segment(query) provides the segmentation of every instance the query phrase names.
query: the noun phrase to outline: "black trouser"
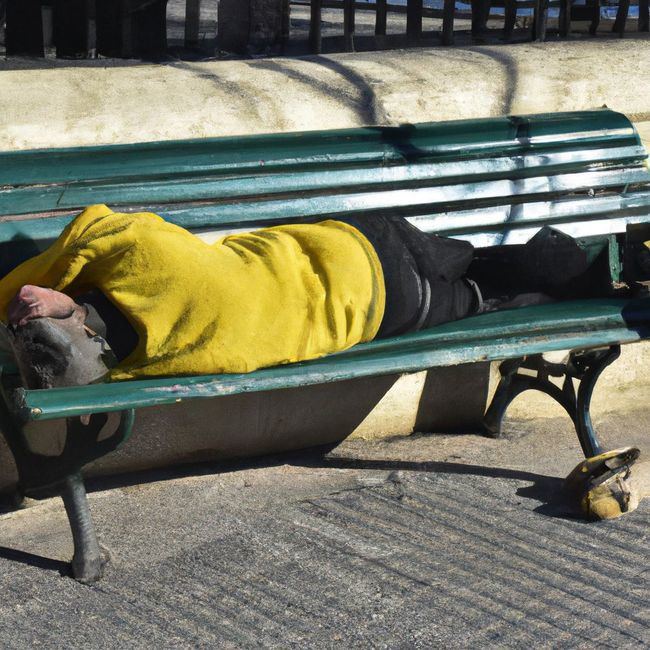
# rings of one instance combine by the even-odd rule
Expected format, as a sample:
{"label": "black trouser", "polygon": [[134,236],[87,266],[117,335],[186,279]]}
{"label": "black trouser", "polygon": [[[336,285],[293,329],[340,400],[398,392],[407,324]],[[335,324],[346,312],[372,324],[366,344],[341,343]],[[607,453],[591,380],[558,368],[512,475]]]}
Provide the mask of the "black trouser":
{"label": "black trouser", "polygon": [[423,329],[445,322],[456,320],[483,311],[536,304],[569,298],[588,297],[604,293],[606,279],[600,264],[590,262],[586,254],[571,237],[549,227],[544,227],[525,244],[497,246],[475,250],[469,242],[424,233],[401,217],[375,217],[366,221],[353,218],[342,219],[362,232],[375,248],[383,268],[386,290],[385,313],[377,337],[385,337]]}
{"label": "black trouser", "polygon": [[[386,302],[384,314],[377,337],[388,337],[433,326],[440,323],[459,319],[476,312],[479,305],[477,294],[468,281],[463,277],[473,258],[473,246],[467,242],[425,234],[401,217],[374,217],[365,221],[352,218],[340,219],[361,231],[375,248],[382,265],[386,289]],[[85,304],[89,311],[88,326],[106,339],[120,361],[125,358],[137,345],[137,335],[125,317],[97,290],[76,298],[78,302]]]}
{"label": "black trouser", "polygon": [[545,226],[536,233],[526,244],[496,246],[476,249],[473,260],[466,274],[478,283],[484,298],[507,298],[519,294],[531,292],[541,292],[557,300],[602,295],[607,289],[606,284],[609,280],[606,261],[601,258],[589,260],[587,254],[574,239],[558,230]]}
{"label": "black trouser", "polygon": [[479,306],[478,294],[464,276],[473,258],[474,248],[469,242],[426,234],[401,217],[388,217],[379,216],[366,220],[348,218],[340,219],[361,231],[374,247],[382,266],[386,290],[386,302],[384,316],[376,338],[392,336],[433,326],[440,323],[459,319],[476,312]]}

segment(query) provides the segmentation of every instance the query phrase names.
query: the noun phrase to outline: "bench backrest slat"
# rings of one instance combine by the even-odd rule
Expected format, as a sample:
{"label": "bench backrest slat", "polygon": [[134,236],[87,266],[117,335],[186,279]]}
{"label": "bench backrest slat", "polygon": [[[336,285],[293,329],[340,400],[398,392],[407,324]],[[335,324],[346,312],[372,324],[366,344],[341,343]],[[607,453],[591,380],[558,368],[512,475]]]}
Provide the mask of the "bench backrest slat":
{"label": "bench backrest slat", "polygon": [[647,154],[630,122],[623,115],[607,110],[385,127],[80,148],[60,150],[0,153],[0,273],[4,274],[19,262],[47,247],[80,209],[92,203],[104,203],[123,211],[150,210],[177,224],[197,232],[247,229],[293,220],[354,216],[370,218],[377,214],[402,214],[424,229],[480,242],[516,242],[538,224],[555,224],[579,236],[611,232],[609,216],[617,221],[650,219],[650,175]]}
{"label": "bench backrest slat", "polygon": [[479,157],[524,155],[537,151],[566,151],[639,145],[638,135],[624,115],[608,110],[600,110],[409,125],[397,127],[372,127],[324,131],[101,146],[0,153],[0,187],[113,179],[131,179],[188,177],[208,173],[225,173],[331,167],[369,163],[397,164],[411,161],[469,159]]}
{"label": "bench backrest slat", "polygon": [[98,183],[88,181],[63,185],[29,186],[0,190],[0,215],[16,215],[84,207],[99,201],[115,206],[203,200],[223,201],[229,198],[349,190],[360,187],[369,190],[379,187],[411,187],[420,185],[437,186],[452,183],[463,185],[469,177],[474,182],[504,179],[513,181],[526,178],[582,172],[586,170],[621,170],[624,174],[627,169],[640,168],[647,155],[641,146],[528,155],[523,156],[491,158],[439,163],[425,163],[285,173],[195,178],[179,180],[146,180]]}

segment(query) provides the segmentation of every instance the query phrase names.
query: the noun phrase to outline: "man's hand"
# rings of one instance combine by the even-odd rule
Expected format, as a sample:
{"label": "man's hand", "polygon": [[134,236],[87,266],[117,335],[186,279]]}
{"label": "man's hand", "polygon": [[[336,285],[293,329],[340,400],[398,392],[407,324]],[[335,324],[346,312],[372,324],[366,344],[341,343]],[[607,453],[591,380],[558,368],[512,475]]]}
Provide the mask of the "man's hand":
{"label": "man's hand", "polygon": [[68,296],[60,292],[51,289],[30,285],[24,285],[8,305],[8,319],[11,324],[21,326],[33,319],[46,317],[57,318],[67,318],[75,314],[80,318],[82,323],[85,319],[85,310],[82,306],[78,305]]}

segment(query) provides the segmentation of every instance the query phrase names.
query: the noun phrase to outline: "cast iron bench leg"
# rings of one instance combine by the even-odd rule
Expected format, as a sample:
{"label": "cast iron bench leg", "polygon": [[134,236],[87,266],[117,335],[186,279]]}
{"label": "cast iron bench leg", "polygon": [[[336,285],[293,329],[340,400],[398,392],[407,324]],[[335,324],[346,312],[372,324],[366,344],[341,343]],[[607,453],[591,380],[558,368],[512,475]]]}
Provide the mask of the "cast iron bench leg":
{"label": "cast iron bench leg", "polygon": [[74,554],[71,565],[73,577],[80,582],[87,583],[94,582],[101,578],[103,570],[103,563],[89,508],[82,476],[79,472],[66,477],[61,487],[61,494],[68,517],[74,542]]}
{"label": "cast iron bench leg", "polygon": [[14,457],[18,471],[20,493],[36,498],[57,494],[62,497],[69,521],[74,543],[74,554],[72,562],[72,573],[75,579],[87,583],[93,582],[102,577],[103,563],[90,512],[80,468],[87,463],[106,454],[120,446],[131,435],[134,419],[134,409],[129,409],[121,412],[118,426],[113,434],[101,440],[97,440],[108,418],[106,413],[93,413],[86,424],[78,417],[67,418],[67,434],[64,448],[60,456],[43,456],[32,452],[27,444],[21,423],[16,421],[9,412],[4,401],[0,399],[0,427]]}
{"label": "cast iron bench leg", "polygon": [[[501,436],[503,418],[508,406],[518,395],[527,390],[538,390],[547,394],[557,401],[566,411],[573,421],[582,449],[587,458],[601,453],[602,449],[594,430],[590,415],[590,404],[593,390],[602,371],[620,355],[620,345],[613,345],[606,349],[571,353],[568,363],[553,363],[547,361],[540,355],[503,362],[500,367],[501,377],[493,398],[484,416],[484,426],[488,434],[494,437]],[[551,381],[548,377],[564,377],[561,388]],[[520,374],[519,369],[535,370],[537,375]],[[573,379],[581,381],[576,394]]]}

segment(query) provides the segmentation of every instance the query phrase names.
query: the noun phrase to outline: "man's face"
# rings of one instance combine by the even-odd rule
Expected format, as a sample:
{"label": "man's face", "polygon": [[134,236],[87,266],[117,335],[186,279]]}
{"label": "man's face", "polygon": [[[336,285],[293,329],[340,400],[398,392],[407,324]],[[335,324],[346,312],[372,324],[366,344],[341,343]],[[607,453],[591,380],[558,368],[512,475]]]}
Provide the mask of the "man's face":
{"label": "man's face", "polygon": [[100,381],[107,373],[110,365],[114,365],[111,351],[102,337],[90,335],[79,318],[68,318],[36,318],[15,328],[12,342],[20,372],[27,387],[34,389],[82,385]]}

